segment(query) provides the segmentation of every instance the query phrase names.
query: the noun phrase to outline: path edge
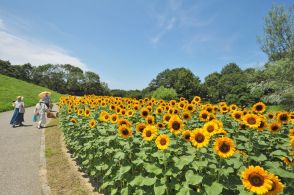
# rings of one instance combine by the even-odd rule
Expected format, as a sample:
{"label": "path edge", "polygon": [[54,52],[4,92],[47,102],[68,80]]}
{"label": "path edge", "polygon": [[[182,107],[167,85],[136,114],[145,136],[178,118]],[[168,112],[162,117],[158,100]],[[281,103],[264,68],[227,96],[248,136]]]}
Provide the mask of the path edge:
{"label": "path edge", "polygon": [[39,173],[41,184],[41,190],[43,195],[51,195],[51,190],[48,184],[47,175],[46,157],[45,156],[45,130],[43,127],[41,130],[41,135],[40,152],[40,166]]}

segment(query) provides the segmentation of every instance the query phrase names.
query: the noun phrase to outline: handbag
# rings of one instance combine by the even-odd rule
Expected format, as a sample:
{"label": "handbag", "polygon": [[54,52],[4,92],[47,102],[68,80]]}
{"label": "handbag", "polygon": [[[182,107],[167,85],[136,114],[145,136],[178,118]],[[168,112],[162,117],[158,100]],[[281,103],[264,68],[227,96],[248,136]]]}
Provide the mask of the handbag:
{"label": "handbag", "polygon": [[35,113],[32,118],[32,121],[35,122],[37,121],[37,115]]}
{"label": "handbag", "polygon": [[22,104],[19,108],[19,113],[25,113],[25,109]]}

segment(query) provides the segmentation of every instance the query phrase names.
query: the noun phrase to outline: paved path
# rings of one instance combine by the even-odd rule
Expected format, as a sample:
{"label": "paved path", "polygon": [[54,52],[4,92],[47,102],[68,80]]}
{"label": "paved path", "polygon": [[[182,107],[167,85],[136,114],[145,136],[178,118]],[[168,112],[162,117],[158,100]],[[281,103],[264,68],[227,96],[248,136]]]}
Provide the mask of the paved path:
{"label": "paved path", "polygon": [[11,111],[0,113],[0,195],[41,195],[41,186],[39,173],[40,159],[40,143],[42,134],[40,130],[36,128],[37,124],[32,122],[32,117],[34,109],[34,107],[26,108],[26,110],[24,117],[25,122],[23,123],[25,126],[13,128],[9,124],[13,111]]}

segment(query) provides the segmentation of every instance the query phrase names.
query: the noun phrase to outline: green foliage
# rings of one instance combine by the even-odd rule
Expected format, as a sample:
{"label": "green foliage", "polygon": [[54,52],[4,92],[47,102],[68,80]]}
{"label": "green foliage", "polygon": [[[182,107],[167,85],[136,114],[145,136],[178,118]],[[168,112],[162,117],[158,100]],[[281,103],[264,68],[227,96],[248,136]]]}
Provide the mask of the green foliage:
{"label": "green foliage", "polygon": [[15,101],[17,96],[24,96],[24,100],[25,104],[26,107],[35,105],[39,101],[38,94],[43,91],[50,91],[52,92],[51,99],[53,102],[58,102],[61,95],[61,94],[57,93],[46,88],[42,87],[13,78],[5,76],[0,74],[0,84],[1,82],[0,89],[0,111],[4,111],[14,109],[11,105],[12,101]]}
{"label": "green foliage", "polygon": [[262,49],[268,56],[271,61],[275,61],[287,57],[294,59],[294,3],[287,12],[283,6],[274,5],[265,18],[264,33],[263,37],[259,37],[259,41],[262,45]]}
{"label": "green foliage", "polygon": [[154,91],[155,90],[161,86],[165,87],[166,88],[171,88],[175,89],[178,95],[182,97],[184,97],[188,99],[192,99],[195,95],[200,95],[201,91],[200,79],[194,75],[191,71],[185,68],[176,68],[171,70],[167,69],[159,73],[156,78],[152,80],[146,90],[148,92]]}
{"label": "green foliage", "polygon": [[172,88],[166,88],[162,86],[161,86],[155,90],[152,94],[152,98],[153,97],[157,99],[159,99],[168,100],[177,99],[178,96],[176,90],[175,90]]}

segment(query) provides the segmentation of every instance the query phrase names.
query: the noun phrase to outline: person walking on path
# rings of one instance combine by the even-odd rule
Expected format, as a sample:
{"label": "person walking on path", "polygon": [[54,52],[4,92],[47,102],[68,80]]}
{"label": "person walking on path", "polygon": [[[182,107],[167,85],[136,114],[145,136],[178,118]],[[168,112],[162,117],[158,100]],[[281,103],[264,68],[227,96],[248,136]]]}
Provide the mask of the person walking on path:
{"label": "person walking on path", "polygon": [[49,112],[49,109],[43,100],[44,99],[40,99],[39,101],[40,102],[36,104],[35,111],[35,115],[37,115],[38,126],[36,127],[39,129],[44,127],[46,123],[46,113]]}
{"label": "person walking on path", "polygon": [[25,108],[23,100],[23,97],[22,96],[18,96],[15,102],[13,102],[14,110],[13,115],[11,119],[10,123],[14,129],[16,125],[18,125],[23,126],[24,118]]}
{"label": "person walking on path", "polygon": [[50,104],[51,100],[50,99],[49,93],[48,92],[44,94],[46,95],[43,97],[44,104],[45,103],[49,110],[50,108]]}

